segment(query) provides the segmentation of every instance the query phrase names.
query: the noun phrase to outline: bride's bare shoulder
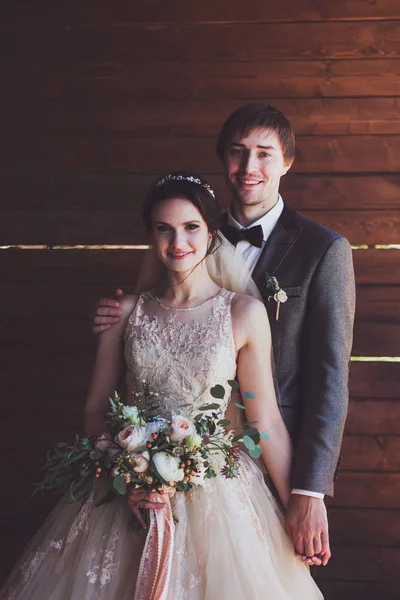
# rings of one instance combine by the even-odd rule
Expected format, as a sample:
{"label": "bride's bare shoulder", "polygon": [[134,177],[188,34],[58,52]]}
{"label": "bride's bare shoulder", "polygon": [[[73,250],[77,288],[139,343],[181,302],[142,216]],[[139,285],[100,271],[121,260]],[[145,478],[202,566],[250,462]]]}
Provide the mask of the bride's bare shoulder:
{"label": "bride's bare shoulder", "polygon": [[130,316],[134,309],[137,303],[138,298],[139,298],[138,294],[124,294],[119,300],[119,307],[122,312],[122,318],[126,318]]}
{"label": "bride's bare shoulder", "polygon": [[266,315],[266,310],[263,302],[251,296],[244,294],[240,293],[236,293],[232,300],[232,313],[237,316],[241,318],[258,317]]}

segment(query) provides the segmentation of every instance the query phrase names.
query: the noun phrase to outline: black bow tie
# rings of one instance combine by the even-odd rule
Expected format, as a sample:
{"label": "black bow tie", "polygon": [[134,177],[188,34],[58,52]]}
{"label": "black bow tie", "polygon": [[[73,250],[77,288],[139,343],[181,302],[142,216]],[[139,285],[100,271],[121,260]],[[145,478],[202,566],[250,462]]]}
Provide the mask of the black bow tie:
{"label": "black bow tie", "polygon": [[238,229],[227,224],[223,230],[223,232],[226,238],[234,245],[243,240],[247,241],[254,246],[261,248],[263,244],[263,230],[261,225],[257,225],[246,229]]}

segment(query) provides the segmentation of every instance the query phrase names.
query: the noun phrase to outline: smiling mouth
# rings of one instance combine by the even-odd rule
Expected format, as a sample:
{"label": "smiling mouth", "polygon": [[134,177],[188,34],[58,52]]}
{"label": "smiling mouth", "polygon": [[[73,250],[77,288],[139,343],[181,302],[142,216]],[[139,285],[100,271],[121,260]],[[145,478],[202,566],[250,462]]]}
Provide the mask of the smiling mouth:
{"label": "smiling mouth", "polygon": [[190,255],[191,253],[192,252],[187,252],[185,253],[168,253],[168,255],[171,259],[176,260],[181,260]]}
{"label": "smiling mouth", "polygon": [[255,187],[261,183],[263,182],[259,180],[256,181],[238,178],[236,180],[239,185],[243,187]]}

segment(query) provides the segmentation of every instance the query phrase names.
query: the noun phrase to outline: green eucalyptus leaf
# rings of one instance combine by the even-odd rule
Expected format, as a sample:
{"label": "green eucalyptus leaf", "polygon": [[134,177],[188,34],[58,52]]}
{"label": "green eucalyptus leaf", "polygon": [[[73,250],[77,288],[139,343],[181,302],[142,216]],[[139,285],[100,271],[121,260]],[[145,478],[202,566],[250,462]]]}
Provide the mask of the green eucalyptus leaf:
{"label": "green eucalyptus leaf", "polygon": [[126,492],[127,484],[124,476],[123,475],[119,475],[114,478],[113,483],[114,488],[123,496]]}
{"label": "green eucalyptus leaf", "polygon": [[223,420],[219,420],[217,423],[219,426],[226,427],[230,425],[231,421],[226,419],[221,419]]}
{"label": "green eucalyptus leaf", "polygon": [[252,392],[244,392],[242,395],[246,398],[252,400],[256,398],[256,395]]}
{"label": "green eucalyptus leaf", "polygon": [[262,450],[260,445],[257,445],[253,448],[255,449],[249,449],[249,453],[252,458],[258,458],[261,456],[262,452]]}
{"label": "green eucalyptus leaf", "polygon": [[245,406],[236,402],[234,402],[234,405],[237,407],[245,410]]}
{"label": "green eucalyptus leaf", "polygon": [[239,385],[239,383],[235,380],[228,380],[227,382],[230,386],[233,389],[238,392],[240,388]]}
{"label": "green eucalyptus leaf", "polygon": [[269,435],[265,432],[263,431],[259,431],[260,435],[260,437],[266,441],[268,441],[270,439]]}
{"label": "green eucalyptus leaf", "polygon": [[218,384],[216,385],[210,389],[210,392],[213,397],[219,399],[223,399],[225,395],[225,390],[223,386]]}
{"label": "green eucalyptus leaf", "polygon": [[198,410],[205,411],[211,410],[215,410],[220,408],[220,404],[216,403],[209,403],[211,404],[206,404],[201,406]]}
{"label": "green eucalyptus leaf", "polygon": [[252,438],[247,435],[244,435],[243,440],[243,441],[245,445],[248,449],[250,451],[254,450],[256,447],[256,445]]}

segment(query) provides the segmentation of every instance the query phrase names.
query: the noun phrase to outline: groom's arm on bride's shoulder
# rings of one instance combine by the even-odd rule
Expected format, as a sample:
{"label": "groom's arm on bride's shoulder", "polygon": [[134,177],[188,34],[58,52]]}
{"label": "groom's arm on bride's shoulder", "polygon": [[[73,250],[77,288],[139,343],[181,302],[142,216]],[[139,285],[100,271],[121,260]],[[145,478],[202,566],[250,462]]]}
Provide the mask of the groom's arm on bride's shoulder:
{"label": "groom's arm on bride's shoulder", "polygon": [[92,330],[94,334],[99,334],[111,328],[113,324],[118,323],[122,314],[121,311],[120,302],[124,295],[123,289],[118,288],[115,292],[115,299],[107,298],[100,298],[94,308],[94,310],[91,314],[92,324]]}
{"label": "groom's arm on bride's shoulder", "polygon": [[129,317],[135,306],[137,297],[133,295],[125,295],[120,302],[121,315],[117,324],[103,333],[98,339],[98,346],[89,389],[84,411],[84,420],[86,435],[91,436],[99,436],[104,430],[105,418],[108,408],[108,398],[113,395],[121,379],[124,367],[123,346],[124,335]]}
{"label": "groom's arm on bride's shoulder", "polygon": [[[302,345],[304,373],[302,424],[296,451],[293,479],[293,487],[333,496],[334,485],[348,404],[348,379],[355,306],[355,286],[351,247],[346,239],[337,235],[327,246],[316,269],[310,286],[307,303],[307,312]],[[298,539],[297,550],[310,556],[319,553],[328,535],[327,523],[323,526],[325,508],[321,499],[293,494],[286,519],[294,539]],[[313,537],[320,540],[312,543]]]}
{"label": "groom's arm on bride's shoulder", "polygon": [[[250,422],[256,422],[254,426],[268,434],[269,440],[260,439],[262,458],[267,470],[271,477],[284,506],[288,504],[291,492],[290,479],[293,454],[291,440],[281,415],[277,402],[274,385],[271,332],[268,318],[264,304],[256,299],[237,293],[232,304],[232,315],[235,346],[238,352],[237,367],[237,372],[242,398],[246,411],[246,420]],[[246,396],[244,392],[251,392],[255,397]]]}

